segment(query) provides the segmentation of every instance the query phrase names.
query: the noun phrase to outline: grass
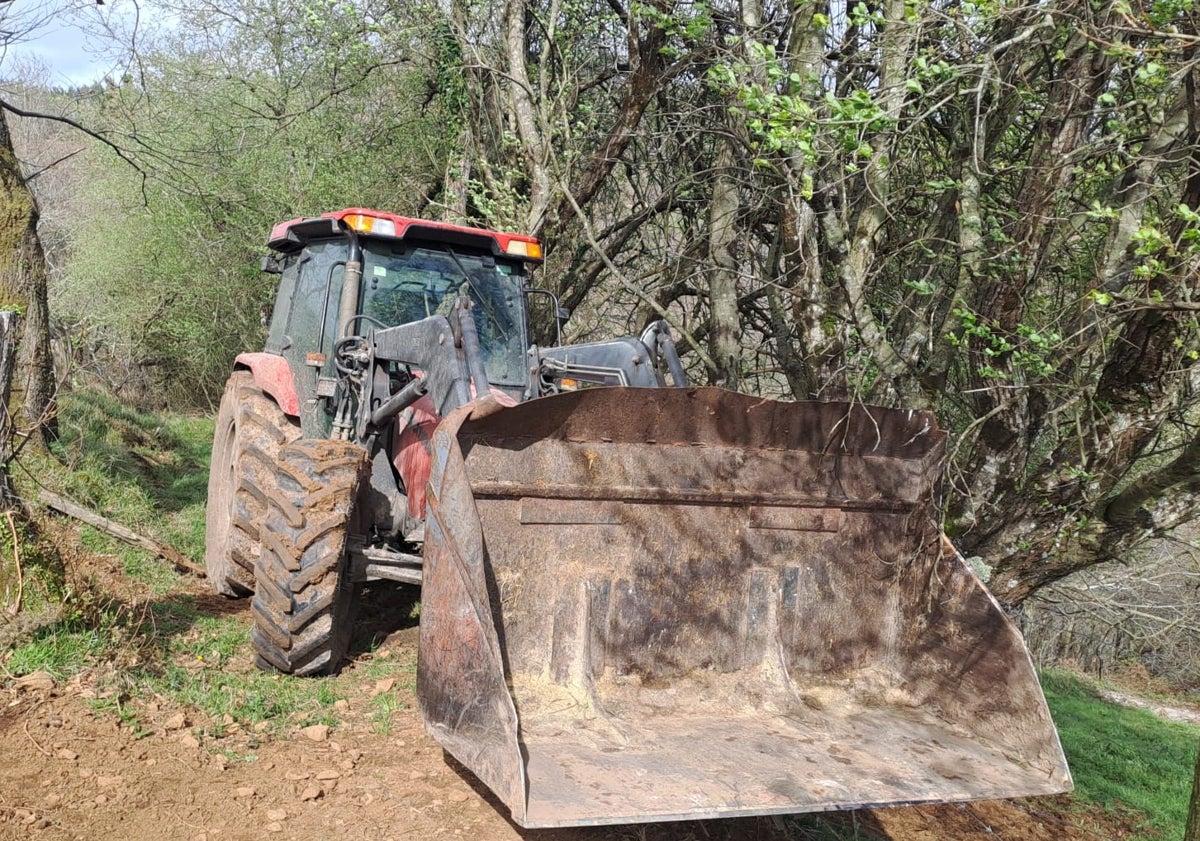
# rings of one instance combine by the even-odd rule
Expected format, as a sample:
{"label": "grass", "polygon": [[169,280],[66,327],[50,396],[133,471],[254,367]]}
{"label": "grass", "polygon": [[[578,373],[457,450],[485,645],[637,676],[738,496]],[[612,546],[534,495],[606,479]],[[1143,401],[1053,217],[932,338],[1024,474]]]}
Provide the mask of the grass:
{"label": "grass", "polygon": [[120,696],[111,695],[104,698],[96,699],[90,702],[93,712],[100,716],[108,715],[113,716],[132,733],[135,739],[140,739],[153,734],[154,730],[147,727],[136,709],[123,701]]}
{"label": "grass", "polygon": [[4,667],[11,673],[18,676],[40,671],[46,672],[57,680],[64,680],[93,664],[112,649],[113,644],[112,626],[92,626],[77,617],[38,632],[30,642],[13,650]]}
{"label": "grass", "polygon": [[[30,642],[15,649],[5,667],[16,676],[44,670],[60,681],[104,662],[117,667],[108,672],[93,710],[112,715],[141,736],[154,728],[147,705],[163,701],[200,713],[198,734],[222,737],[231,724],[269,737],[312,724],[339,725],[336,703],[356,690],[351,680],[361,683],[363,677],[319,679],[297,678],[263,672],[249,663],[249,629],[244,616],[201,616],[189,596],[179,594],[138,608],[115,611],[98,624],[88,625],[80,617],[45,629]],[[394,670],[400,666],[394,659],[389,663]],[[397,698],[393,710],[403,707]]]}
{"label": "grass", "polygon": [[1075,781],[1077,796],[1112,808],[1121,803],[1147,815],[1141,838],[1178,838],[1185,823],[1197,748],[1200,743],[1200,727],[1167,722],[1147,712],[1118,706],[1099,699],[1086,681],[1068,673],[1048,669],[1041,678]]}
{"label": "grass", "polygon": [[140,687],[202,712],[211,725],[206,725],[206,732],[216,737],[224,736],[227,725],[233,724],[260,732],[275,734],[294,728],[320,723],[336,726],[340,720],[332,706],[343,696],[335,681],[309,680],[265,673],[257,670],[224,670],[213,667],[193,669],[171,663],[160,676],[143,676]]}
{"label": "grass", "polygon": [[[213,418],[137,412],[110,395],[89,389],[65,395],[60,406],[59,438],[52,447],[52,457],[32,455],[23,465],[31,485],[50,484],[54,490],[128,527],[169,544],[195,560],[203,557],[204,512],[213,426]],[[82,531],[85,548],[119,554],[128,565],[131,577],[146,575],[155,583],[151,555],[119,543],[95,529]]]}
{"label": "grass", "polygon": [[371,711],[370,718],[372,732],[385,736],[391,734],[394,714],[399,710],[404,709],[405,705],[401,702],[394,691],[387,691],[379,694],[371,699]]}
{"label": "grass", "polygon": [[[88,525],[78,530],[81,548],[117,558],[122,575],[132,584],[120,597],[102,591],[106,584],[79,580],[67,619],[40,631],[31,641],[12,651],[5,666],[13,676],[44,670],[60,680],[103,662],[114,664],[94,708],[99,714],[111,714],[137,732],[149,726],[142,700],[162,699],[200,712],[215,736],[231,724],[267,734],[313,723],[337,724],[334,704],[348,693],[340,681],[297,679],[261,672],[249,663],[249,631],[245,616],[203,615],[171,566],[148,552],[131,547]],[[103,392],[87,390],[65,395],[60,404],[59,437],[49,454],[32,455],[24,460],[24,494],[31,499],[42,485],[126,526],[179,549],[200,565],[203,561],[207,475],[213,430],[213,419],[138,412]]]}

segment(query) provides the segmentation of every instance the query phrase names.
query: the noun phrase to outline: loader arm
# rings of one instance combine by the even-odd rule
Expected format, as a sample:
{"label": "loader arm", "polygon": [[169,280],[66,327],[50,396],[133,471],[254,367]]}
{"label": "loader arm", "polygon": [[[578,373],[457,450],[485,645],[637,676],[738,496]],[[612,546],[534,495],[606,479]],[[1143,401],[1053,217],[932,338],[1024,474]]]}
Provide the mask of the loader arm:
{"label": "loader arm", "polygon": [[[374,331],[370,337],[374,358],[379,361],[392,361],[402,363],[420,371],[422,381],[438,414],[444,416],[472,399],[472,367],[483,368],[480,361],[473,367],[468,357],[471,351],[478,355],[477,343],[473,349],[465,341],[455,339],[456,331],[461,335],[464,327],[473,333],[474,327],[469,317],[454,326],[449,316],[435,315],[416,322]],[[379,417],[376,422],[385,422],[387,417]],[[391,395],[376,395],[377,400]],[[400,405],[395,413],[406,407]]]}
{"label": "loader arm", "polygon": [[[622,337],[613,340],[539,349],[541,393],[551,393],[596,385],[638,387],[661,387],[669,384],[685,388],[689,383],[672,339],[670,327],[662,320],[654,322],[645,329],[640,338]],[[573,387],[563,385],[572,382],[578,384]]]}

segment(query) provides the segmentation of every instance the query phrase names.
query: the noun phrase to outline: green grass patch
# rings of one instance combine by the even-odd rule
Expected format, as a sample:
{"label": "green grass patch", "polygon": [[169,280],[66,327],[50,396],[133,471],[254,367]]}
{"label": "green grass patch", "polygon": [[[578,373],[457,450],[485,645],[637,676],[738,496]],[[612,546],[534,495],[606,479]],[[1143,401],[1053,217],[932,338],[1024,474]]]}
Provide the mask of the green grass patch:
{"label": "green grass patch", "polygon": [[372,732],[381,735],[389,735],[392,730],[394,714],[399,710],[404,709],[404,705],[398,698],[394,691],[387,691],[379,694],[371,699],[371,712],[370,717]]}
{"label": "green grass patch", "polygon": [[319,722],[336,727],[340,718],[333,706],[352,690],[340,679],[297,678],[259,671],[250,661],[249,627],[244,615],[213,616],[199,613],[191,596],[176,595],[134,607],[119,605],[105,611],[92,610],[40,631],[31,641],[14,649],[4,667],[15,677],[43,670],[60,681],[100,663],[121,664],[98,688],[103,695],[91,704],[95,712],[114,716],[136,734],[145,734],[153,728],[140,701],[165,700],[203,713],[206,731],[219,737],[230,723],[268,736]]}
{"label": "green grass patch", "polygon": [[1042,683],[1074,777],[1077,795],[1110,808],[1119,803],[1145,813],[1147,822],[1142,838],[1177,838],[1185,823],[1197,748],[1200,743],[1200,727],[1167,722],[1143,710],[1126,708],[1100,700],[1086,681],[1068,673],[1050,669],[1042,674]]}
{"label": "green grass patch", "polygon": [[113,716],[131,732],[135,739],[140,739],[153,734],[154,730],[147,727],[139,716],[135,707],[123,701],[119,695],[111,695],[104,698],[93,700],[89,703],[93,712],[97,716]]}
{"label": "green grass patch", "polygon": [[[27,479],[33,478],[69,498],[121,524],[169,544],[195,560],[203,558],[204,516],[213,426],[213,418],[140,412],[125,405],[113,396],[97,390],[82,390],[61,397],[58,439],[51,448],[52,457],[29,452],[20,463]],[[124,555],[128,548],[99,532],[86,533],[83,538],[86,548]]]}
{"label": "green grass patch", "polygon": [[143,689],[172,699],[179,704],[199,710],[211,720],[211,735],[222,736],[227,722],[258,732],[281,733],[293,728],[320,723],[336,726],[340,718],[332,707],[342,696],[335,681],[298,678],[262,672],[256,669],[236,670],[208,666],[197,668],[171,663],[158,675],[144,677],[139,683]]}
{"label": "green grass patch", "polygon": [[[164,696],[182,705],[200,710],[213,722],[214,735],[220,735],[227,721],[251,730],[265,724],[266,732],[280,732],[292,727],[320,723],[336,725],[337,719],[333,706],[345,694],[336,680],[296,678],[260,671],[249,662],[249,626],[243,616],[196,615],[187,600],[175,606],[174,616],[162,616],[158,633],[167,632],[161,658],[147,664],[133,678],[137,693]],[[177,623],[173,631],[169,624]]]}
{"label": "green grass patch", "polygon": [[[340,679],[313,680],[263,673],[250,662],[249,623],[247,615],[209,615],[198,610],[194,597],[179,593],[183,580],[167,562],[82,524],[78,531],[83,549],[118,557],[124,578],[143,586],[118,593],[100,592],[85,573],[72,583],[79,588],[67,606],[68,619],[47,628],[12,652],[4,666],[15,676],[44,670],[60,681],[95,665],[100,697],[91,703],[96,714],[114,717],[138,735],[151,731],[161,701],[197,711],[199,726],[218,736],[232,724],[263,737],[316,723],[339,724],[335,703],[356,689]],[[21,466],[30,499],[43,485],[129,528],[173,546],[199,563],[203,558],[207,482],[213,430],[213,418],[139,412],[100,390],[82,390],[61,396],[58,437],[49,454],[29,452]]]}
{"label": "green grass patch", "polygon": [[57,680],[64,680],[96,662],[111,650],[113,625],[94,626],[78,618],[40,630],[31,641],[14,649],[4,667],[13,675],[20,676],[43,670]]}

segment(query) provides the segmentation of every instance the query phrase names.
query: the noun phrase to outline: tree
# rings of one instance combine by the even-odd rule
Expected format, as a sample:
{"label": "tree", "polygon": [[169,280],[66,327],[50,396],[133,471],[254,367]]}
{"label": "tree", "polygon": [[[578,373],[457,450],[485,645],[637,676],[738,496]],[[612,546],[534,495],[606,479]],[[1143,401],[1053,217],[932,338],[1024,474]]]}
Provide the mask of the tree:
{"label": "tree", "polygon": [[[205,404],[217,399],[235,353],[261,343],[262,319],[273,291],[257,269],[271,226],[287,218],[365,204],[417,215],[441,187],[447,146],[444,115],[430,97],[426,62],[410,41],[398,11],[334,2],[243,2],[234,3],[180,2],[169,7],[181,22],[172,31],[136,39],[130,73],[78,102],[81,120],[111,145],[89,151],[88,207],[75,236],[68,283],[58,300],[63,313],[85,317],[102,332],[106,345],[124,349],[135,369],[147,373],[158,399]],[[123,166],[112,146],[136,166]]]}
{"label": "tree", "polygon": [[464,2],[381,8],[353,3],[241,0],[233,5],[187,1],[172,41],[141,49],[129,77],[100,96],[93,119],[105,137],[136,158],[146,178],[104,193],[127,196],[119,245],[99,215],[73,257],[74,288],[103,296],[163,383],[217,383],[234,348],[248,343],[266,293],[249,270],[266,225],[292,215],[358,203],[539,234],[548,248],[542,279],[573,311],[574,337],[632,332],[658,316],[674,323],[695,379],[774,396],[846,399],[934,409],[954,434],[945,526],[962,548],[993,566],[993,591],[1012,606],[1073,571],[1120,557],[1197,515],[1197,279],[1200,275],[1200,108],[1196,108],[1198,14],[1191,3],[1165,0],[1126,3],[887,0],[778,5],[749,1],[506,0],[502,11]]}
{"label": "tree", "polygon": [[[956,434],[946,526],[965,550],[993,564],[992,588],[1010,605],[1074,570],[1117,557],[1195,517],[1197,487],[1195,290],[1200,218],[1196,86],[1197,13],[1190,4],[1156,2],[1098,7],[1084,2],[955,4],[898,0],[758,8],[751,3],[546,4],[509,0],[502,21],[473,19],[469,7],[458,8],[456,30],[472,82],[471,137],[487,167],[475,188],[484,197],[517,196],[526,226],[548,238],[548,282],[577,312],[576,323],[603,325],[664,310],[682,331],[691,364],[701,379],[799,398],[834,397],[934,408]],[[475,203],[482,221],[500,222],[491,205]],[[729,336],[741,340],[736,365],[730,367]]]}
{"label": "tree", "polygon": [[21,411],[32,430],[39,431],[47,427],[54,415],[54,376],[50,345],[49,316],[46,260],[37,231],[38,213],[36,202],[17,161],[5,112],[0,108],[0,246],[0,289],[6,300],[6,309],[16,308],[24,313],[21,347],[18,364],[24,389]]}

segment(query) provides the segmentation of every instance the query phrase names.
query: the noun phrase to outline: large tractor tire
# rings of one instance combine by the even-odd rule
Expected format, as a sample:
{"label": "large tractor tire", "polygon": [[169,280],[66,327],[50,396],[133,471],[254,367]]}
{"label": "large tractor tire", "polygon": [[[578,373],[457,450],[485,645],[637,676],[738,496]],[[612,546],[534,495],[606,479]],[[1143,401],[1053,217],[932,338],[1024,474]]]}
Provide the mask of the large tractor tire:
{"label": "large tractor tire", "polygon": [[256,385],[249,371],[235,371],[228,380],[217,416],[208,489],[206,520],[205,559],[208,579],[215,593],[231,597],[244,597],[254,592],[254,569],[260,550],[260,534],[267,508],[266,500],[274,489],[275,465],[280,449],[301,435],[299,422],[285,414],[276,403]]}
{"label": "large tractor tire", "polygon": [[261,554],[256,569],[256,588],[252,606],[254,626],[251,637],[258,667],[298,675],[329,674],[337,669],[349,645],[358,590],[351,580],[347,544],[355,523],[360,490],[367,470],[366,453],[357,445],[341,441],[309,439],[296,441],[282,449],[278,463],[277,490],[270,498]]}

